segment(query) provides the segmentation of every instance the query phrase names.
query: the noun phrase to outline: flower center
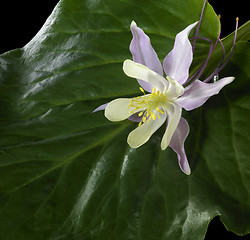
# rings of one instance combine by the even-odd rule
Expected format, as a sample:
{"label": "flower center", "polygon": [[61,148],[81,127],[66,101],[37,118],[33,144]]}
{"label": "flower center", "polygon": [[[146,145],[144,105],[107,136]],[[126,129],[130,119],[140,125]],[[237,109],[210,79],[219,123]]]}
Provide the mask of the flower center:
{"label": "flower center", "polygon": [[146,95],[143,89],[141,87],[140,89],[144,94],[144,96],[142,96],[136,97],[131,100],[129,105],[128,108],[132,108],[133,109],[129,112],[132,114],[138,113],[139,118],[140,117],[142,116],[142,120],[139,124],[140,127],[142,123],[143,123],[152,119],[155,120],[157,115],[160,120],[160,114],[164,114],[163,107],[167,102],[167,98],[165,94],[161,93],[158,91],[156,91],[155,87],[154,87],[151,94]]}

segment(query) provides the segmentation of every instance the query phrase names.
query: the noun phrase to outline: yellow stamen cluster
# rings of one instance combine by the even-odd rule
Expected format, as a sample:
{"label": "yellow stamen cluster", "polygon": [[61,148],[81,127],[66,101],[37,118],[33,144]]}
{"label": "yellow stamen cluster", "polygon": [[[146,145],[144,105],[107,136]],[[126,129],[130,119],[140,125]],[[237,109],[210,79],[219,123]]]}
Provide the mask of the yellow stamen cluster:
{"label": "yellow stamen cluster", "polygon": [[140,86],[140,89],[144,95],[142,96],[136,97],[131,100],[129,105],[128,108],[134,108],[129,112],[132,114],[138,113],[138,116],[143,118],[139,124],[139,127],[145,122],[147,121],[147,124],[151,119],[156,120],[156,114],[160,120],[160,114],[165,114],[163,113],[165,112],[160,109],[162,105],[166,104],[167,99],[166,96],[158,91],[156,91],[155,86],[152,90],[152,94],[150,94],[146,95],[143,89]]}

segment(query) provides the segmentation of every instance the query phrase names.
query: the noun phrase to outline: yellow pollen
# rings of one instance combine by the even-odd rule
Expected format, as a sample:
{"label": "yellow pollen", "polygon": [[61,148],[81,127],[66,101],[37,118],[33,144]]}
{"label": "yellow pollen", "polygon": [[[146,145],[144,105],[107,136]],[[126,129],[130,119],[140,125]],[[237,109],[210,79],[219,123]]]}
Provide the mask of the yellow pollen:
{"label": "yellow pollen", "polygon": [[141,87],[139,88],[141,92],[145,95],[145,92],[143,88]]}
{"label": "yellow pollen", "polygon": [[156,119],[156,115],[153,113],[151,113],[151,115],[154,121]]}
{"label": "yellow pollen", "polygon": [[164,114],[164,112],[157,107],[156,108],[156,109],[159,113]]}
{"label": "yellow pollen", "polygon": [[168,105],[168,100],[165,94],[162,93],[154,87],[153,86],[152,93],[153,94],[148,94],[146,95],[144,90],[140,86],[140,90],[142,91],[144,95],[138,97],[134,97],[130,102],[127,109],[131,109],[129,113],[133,114],[137,113],[138,116],[141,117],[141,121],[138,126],[140,127],[141,125],[147,121],[147,123],[152,120],[156,120],[157,116],[160,120],[160,114],[165,114],[163,110],[167,103]]}

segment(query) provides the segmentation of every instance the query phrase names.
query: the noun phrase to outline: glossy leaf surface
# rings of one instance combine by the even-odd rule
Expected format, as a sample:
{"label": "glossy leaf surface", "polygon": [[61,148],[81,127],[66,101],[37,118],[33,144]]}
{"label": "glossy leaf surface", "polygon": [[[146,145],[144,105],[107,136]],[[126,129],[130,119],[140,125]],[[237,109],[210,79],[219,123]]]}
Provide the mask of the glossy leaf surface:
{"label": "glossy leaf surface", "polygon": [[[210,99],[204,107],[184,114],[190,125],[191,131],[185,145],[192,171],[191,175],[187,176],[180,171],[175,153],[170,149],[160,151],[160,142],[164,129],[160,129],[147,144],[137,149],[130,149],[126,142],[127,135],[137,124],[127,121],[112,123],[105,119],[102,112],[90,114],[96,107],[117,97],[138,95],[139,91],[136,80],[126,77],[122,70],[122,62],[131,56],[128,48],[132,37],[129,28],[131,20],[135,20],[140,27],[150,36],[153,45],[161,59],[171,50],[175,35],[185,27],[199,19],[203,1],[197,0],[184,1],[180,0],[135,1],[131,0],[116,1],[104,0],[61,0],[41,30],[24,48],[5,53],[0,58],[0,203],[0,239],[17,240],[41,239],[66,240],[99,239],[106,240],[128,240],[203,239],[209,222],[215,216],[220,215],[222,220],[230,230],[240,234],[245,234],[250,231],[250,212],[249,199],[250,187],[249,138],[250,133],[249,120],[250,103],[249,90],[249,67],[250,52],[249,43],[238,43],[232,60],[221,76],[235,75],[236,80],[219,95]],[[208,4],[199,35],[215,40],[219,31],[218,18]],[[193,68],[193,72],[206,56],[207,44],[197,42],[197,54]],[[217,62],[217,56],[211,59]]]}

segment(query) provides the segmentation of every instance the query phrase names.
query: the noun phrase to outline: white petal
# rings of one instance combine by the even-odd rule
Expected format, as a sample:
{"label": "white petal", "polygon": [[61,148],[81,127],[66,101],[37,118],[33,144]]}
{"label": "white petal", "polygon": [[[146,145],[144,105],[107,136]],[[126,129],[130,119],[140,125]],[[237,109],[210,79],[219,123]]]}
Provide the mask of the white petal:
{"label": "white petal", "polygon": [[131,109],[128,109],[129,104],[131,100],[132,99],[126,98],[119,98],[121,99],[116,99],[112,101],[106,106],[105,111],[105,116],[108,120],[113,121],[121,121],[126,119],[132,115],[132,113],[130,113]]}
{"label": "white petal", "polygon": [[234,77],[226,77],[214,83],[205,83],[198,80],[196,80],[187,87],[186,86],[184,94],[175,101],[175,102],[186,110],[188,111],[200,107],[204,103],[212,96],[219,93],[220,90],[226,85],[230,83],[234,80]]}
{"label": "white petal", "polygon": [[152,119],[148,122],[143,123],[140,127],[138,127],[129,134],[128,137],[127,141],[131,148],[137,148],[146,143],[155,131],[164,123],[166,119],[166,115],[161,113],[160,118],[161,119],[157,118],[154,120]]}
{"label": "white petal", "polygon": [[127,60],[124,61],[123,66],[123,70],[124,72],[127,76],[135,78],[140,79],[151,84],[152,86],[156,88],[156,90],[160,90],[162,92],[167,88],[168,84],[167,80],[163,77],[157,73],[151,70],[147,67],[141,64],[127,59]]}
{"label": "white petal", "polygon": [[178,83],[178,82],[167,76],[167,80],[169,81],[169,85],[167,90],[165,94],[166,94],[166,96],[170,99],[178,98],[180,96],[184,93],[184,87]]}
{"label": "white petal", "polygon": [[181,84],[185,83],[189,75],[189,68],[192,62],[193,58],[192,46],[188,38],[188,36],[191,30],[196,26],[198,22],[195,22],[187,27],[182,31],[176,35],[174,46],[171,52],[167,55],[163,61],[163,67],[166,74],[168,76],[177,81]]}
{"label": "white petal", "polygon": [[189,126],[187,122],[184,118],[181,118],[177,127],[177,128],[174,133],[169,144],[170,147],[177,153],[179,165],[181,169],[185,174],[190,175],[191,172],[187,158],[184,147],[184,144],[185,140],[189,133]]}
{"label": "white petal", "polygon": [[168,109],[164,109],[167,111],[168,117],[168,122],[167,127],[162,139],[161,144],[161,149],[164,150],[168,147],[170,141],[179,123],[181,117],[182,109],[182,108],[177,105],[173,103],[169,105]]}

